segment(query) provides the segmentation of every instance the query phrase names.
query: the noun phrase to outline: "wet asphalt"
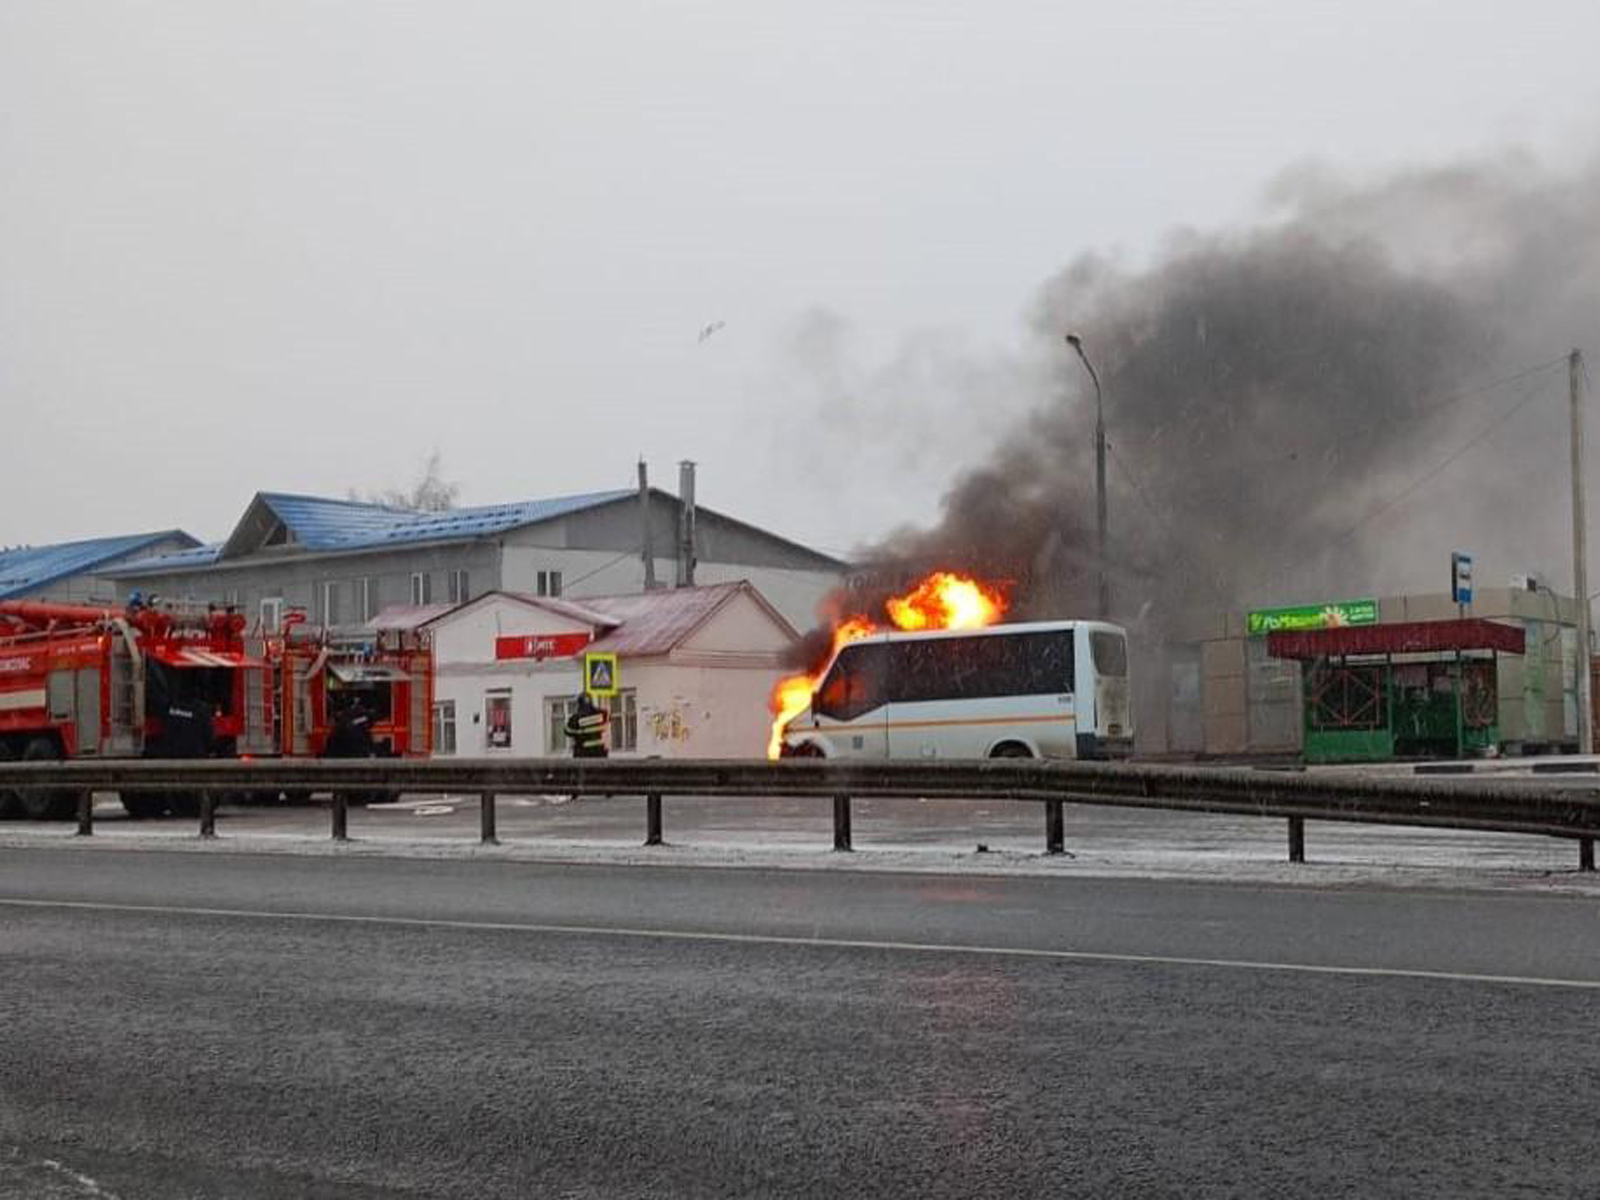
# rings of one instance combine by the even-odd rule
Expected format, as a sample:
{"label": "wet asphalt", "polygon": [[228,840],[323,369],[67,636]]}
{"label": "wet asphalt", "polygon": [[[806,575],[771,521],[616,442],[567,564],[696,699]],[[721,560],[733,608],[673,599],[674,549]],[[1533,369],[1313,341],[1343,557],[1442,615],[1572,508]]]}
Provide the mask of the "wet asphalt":
{"label": "wet asphalt", "polygon": [[162,854],[40,849],[0,852],[0,900],[0,932],[0,1195],[160,1197],[576,1196],[1564,1196],[1600,1193],[1592,1130],[1600,1089],[1600,1055],[1592,1036],[1600,984],[1600,905],[1577,897],[1272,888],[1121,880],[1003,879]]}

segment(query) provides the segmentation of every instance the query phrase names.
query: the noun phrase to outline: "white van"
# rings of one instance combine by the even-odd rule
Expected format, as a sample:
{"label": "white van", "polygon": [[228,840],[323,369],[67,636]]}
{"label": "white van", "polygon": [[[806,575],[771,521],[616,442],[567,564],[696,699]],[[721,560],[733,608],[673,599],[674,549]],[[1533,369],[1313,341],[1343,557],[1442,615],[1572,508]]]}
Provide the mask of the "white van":
{"label": "white van", "polygon": [[843,646],[826,669],[808,707],[783,727],[781,755],[852,758],[975,758],[979,757],[1118,758],[1131,755],[1133,739],[1125,631],[1116,625],[1091,621],[1057,621],[992,626],[977,630],[878,633]]}

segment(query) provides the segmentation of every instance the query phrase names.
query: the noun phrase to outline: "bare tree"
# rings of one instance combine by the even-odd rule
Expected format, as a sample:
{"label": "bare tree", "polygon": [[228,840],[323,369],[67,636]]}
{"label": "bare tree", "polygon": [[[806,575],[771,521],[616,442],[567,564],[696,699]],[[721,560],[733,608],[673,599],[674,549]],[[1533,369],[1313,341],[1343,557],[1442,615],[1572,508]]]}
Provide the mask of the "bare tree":
{"label": "bare tree", "polygon": [[460,490],[459,484],[442,478],[442,453],[436,447],[426,458],[419,476],[408,488],[390,488],[368,493],[361,493],[351,488],[349,498],[422,512],[444,512],[456,507]]}

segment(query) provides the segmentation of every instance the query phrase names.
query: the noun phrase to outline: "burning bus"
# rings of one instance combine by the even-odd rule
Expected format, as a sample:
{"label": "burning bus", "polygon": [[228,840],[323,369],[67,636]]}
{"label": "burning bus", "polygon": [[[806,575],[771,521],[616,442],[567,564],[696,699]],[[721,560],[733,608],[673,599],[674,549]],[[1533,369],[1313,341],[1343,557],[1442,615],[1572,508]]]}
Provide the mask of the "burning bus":
{"label": "burning bus", "polygon": [[834,627],[830,654],[818,670],[787,677],[774,689],[770,757],[947,758],[1012,757],[1051,758],[1122,758],[1131,754],[1133,742],[1125,630],[1099,621],[1057,621],[1002,624],[1006,603],[1002,590],[950,572],[938,572],[884,605],[888,628],[863,615],[852,616]]}

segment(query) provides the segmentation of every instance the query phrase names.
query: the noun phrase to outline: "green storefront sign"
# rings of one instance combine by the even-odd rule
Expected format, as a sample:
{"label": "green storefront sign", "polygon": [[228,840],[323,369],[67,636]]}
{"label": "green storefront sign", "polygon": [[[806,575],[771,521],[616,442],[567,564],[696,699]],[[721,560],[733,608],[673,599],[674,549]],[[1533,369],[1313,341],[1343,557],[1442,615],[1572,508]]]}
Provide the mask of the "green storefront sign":
{"label": "green storefront sign", "polygon": [[1247,631],[1250,636],[1258,636],[1279,631],[1302,631],[1377,624],[1379,619],[1377,599],[1365,599],[1328,604],[1258,610],[1247,614]]}

